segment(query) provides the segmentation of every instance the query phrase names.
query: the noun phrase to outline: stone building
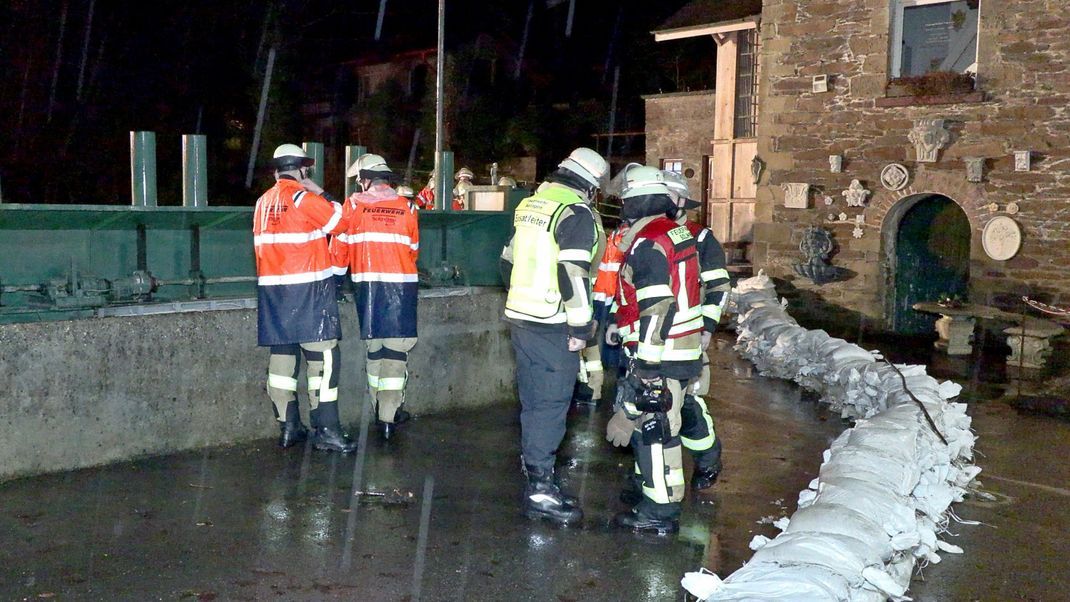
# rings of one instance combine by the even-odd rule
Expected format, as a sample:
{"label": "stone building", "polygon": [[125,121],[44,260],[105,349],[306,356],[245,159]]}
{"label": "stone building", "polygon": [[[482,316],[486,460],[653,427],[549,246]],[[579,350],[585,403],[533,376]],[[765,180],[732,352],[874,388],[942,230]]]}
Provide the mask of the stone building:
{"label": "stone building", "polygon": [[[749,258],[777,280],[784,293],[801,300],[796,310],[864,327],[916,333],[930,329],[933,319],[910,309],[914,303],[957,295],[974,302],[1020,312],[1022,294],[1058,304],[1070,304],[1070,112],[1070,41],[1065,34],[1070,18],[1063,3],[1052,0],[763,0],[756,24],[758,38],[756,152],[761,171],[756,188]],[[833,248],[829,262],[842,269],[834,281],[818,285],[807,277],[800,245],[813,226],[830,232]],[[732,22],[691,22],[692,31],[716,29]],[[712,227],[724,232],[723,214],[709,213]],[[729,80],[718,65],[717,90]],[[647,132],[662,128],[655,111]]]}

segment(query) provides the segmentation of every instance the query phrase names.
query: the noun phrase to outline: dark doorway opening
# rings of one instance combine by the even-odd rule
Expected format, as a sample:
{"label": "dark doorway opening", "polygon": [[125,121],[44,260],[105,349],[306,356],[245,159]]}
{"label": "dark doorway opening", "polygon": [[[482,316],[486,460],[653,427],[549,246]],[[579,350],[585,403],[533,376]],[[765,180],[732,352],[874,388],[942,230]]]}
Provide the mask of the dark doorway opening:
{"label": "dark doorway opening", "polygon": [[893,271],[894,295],[892,318],[894,331],[903,334],[919,335],[932,333],[937,316],[916,311],[912,307],[915,303],[938,300],[946,296],[955,296],[967,301],[971,232],[969,220],[961,208],[950,198],[935,193],[904,199],[894,231]]}

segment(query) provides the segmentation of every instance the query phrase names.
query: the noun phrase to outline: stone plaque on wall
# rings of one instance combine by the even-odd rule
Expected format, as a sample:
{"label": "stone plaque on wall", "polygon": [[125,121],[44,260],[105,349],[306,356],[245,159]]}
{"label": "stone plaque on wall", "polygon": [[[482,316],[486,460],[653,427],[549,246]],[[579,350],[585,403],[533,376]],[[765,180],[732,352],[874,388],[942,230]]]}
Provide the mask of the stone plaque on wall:
{"label": "stone plaque on wall", "polygon": [[1021,228],[1012,218],[1005,216],[997,216],[987,223],[982,233],[982,246],[987,255],[994,260],[1003,261],[1010,259],[1016,255],[1020,249],[1022,238]]}
{"label": "stone plaque on wall", "polygon": [[806,209],[809,207],[809,194],[810,184],[806,183],[786,183],[781,185],[785,193],[784,204],[785,208]]}

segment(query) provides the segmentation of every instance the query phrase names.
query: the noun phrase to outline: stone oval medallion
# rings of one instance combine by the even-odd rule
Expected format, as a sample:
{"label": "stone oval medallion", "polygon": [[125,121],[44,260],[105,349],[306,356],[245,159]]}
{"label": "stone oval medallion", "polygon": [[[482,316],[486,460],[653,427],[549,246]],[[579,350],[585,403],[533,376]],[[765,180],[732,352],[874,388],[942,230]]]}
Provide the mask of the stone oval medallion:
{"label": "stone oval medallion", "polygon": [[1020,249],[1022,240],[1022,235],[1020,227],[1013,219],[1007,216],[997,216],[988,222],[985,226],[982,233],[982,246],[987,255],[994,260],[1003,261],[1010,259],[1016,255]]}
{"label": "stone oval medallion", "polygon": [[885,166],[882,170],[880,175],[880,179],[882,186],[891,191],[899,191],[906,187],[909,181],[909,173],[904,165],[892,163]]}

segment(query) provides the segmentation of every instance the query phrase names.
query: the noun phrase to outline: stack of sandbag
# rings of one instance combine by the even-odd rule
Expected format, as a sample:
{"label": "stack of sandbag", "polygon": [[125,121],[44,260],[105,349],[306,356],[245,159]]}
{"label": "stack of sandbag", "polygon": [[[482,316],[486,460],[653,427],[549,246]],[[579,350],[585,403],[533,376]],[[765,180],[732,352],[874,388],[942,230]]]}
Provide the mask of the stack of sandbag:
{"label": "stack of sandbag", "polygon": [[[859,418],[853,427],[841,434],[825,452],[818,477],[800,494],[798,509],[789,519],[776,522],[783,532],[773,539],[758,535],[750,544],[756,551],[751,561],[723,581],[708,573],[688,573],[682,584],[702,600],[905,600],[915,562],[940,562],[940,552],[958,553],[962,550],[939,539],[947,530],[950,504],[963,499],[967,486],[981,469],[971,464],[974,438],[964,404],[949,402],[961,389],[952,382],[941,383],[926,374],[924,366],[901,366],[898,373],[875,354],[822,332],[801,328],[777,301],[771,282],[761,272],[757,277],[740,282],[733,295],[737,319],[738,350],[764,374],[791,379],[816,392],[846,417]],[[931,428],[911,394],[924,405],[946,442]]]}

